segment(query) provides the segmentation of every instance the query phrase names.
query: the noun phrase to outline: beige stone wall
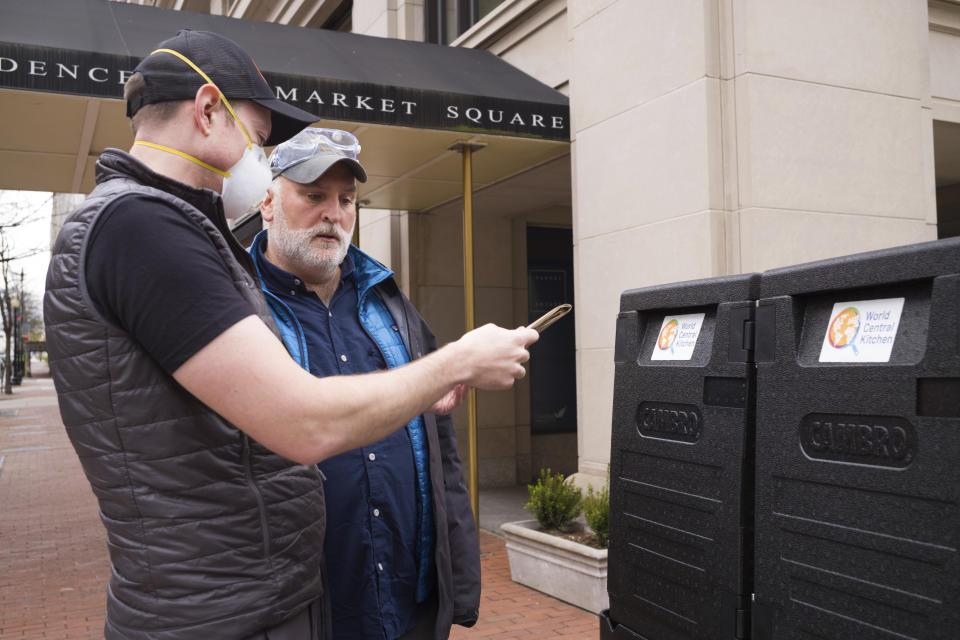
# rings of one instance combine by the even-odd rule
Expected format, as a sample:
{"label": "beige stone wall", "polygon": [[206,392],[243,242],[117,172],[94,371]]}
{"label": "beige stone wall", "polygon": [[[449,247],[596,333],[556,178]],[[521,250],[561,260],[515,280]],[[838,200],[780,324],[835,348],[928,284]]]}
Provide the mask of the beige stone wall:
{"label": "beige stone wall", "polygon": [[[589,477],[603,476],[609,456],[613,375],[612,352],[619,295],[624,289],[687,279],[753,271],[936,237],[927,0],[811,0],[801,3],[790,0],[569,0],[571,99],[574,128],[573,156],[575,253],[579,309],[577,333],[581,473]],[[944,86],[955,82],[956,62],[945,64]]]}
{"label": "beige stone wall", "polygon": [[[358,220],[360,248],[393,270],[397,281],[402,290],[409,295],[411,291],[409,228],[409,215],[404,211],[361,209]],[[353,4],[352,23],[354,33],[367,35],[420,41],[424,40],[424,29],[423,0],[362,0]],[[360,194],[362,199],[363,189],[361,184]]]}
{"label": "beige stone wall", "polygon": [[[577,466],[585,480],[595,482],[605,474],[610,445],[614,325],[621,291],[635,287],[763,269],[937,237],[933,160],[933,120],[960,122],[960,85],[957,62],[960,51],[960,8],[956,2],[917,0],[690,0],[508,0],[454,44],[487,49],[572,98],[572,219],[550,211],[543,216],[573,226],[577,309],[578,420]],[[410,214],[410,293],[444,339],[456,338],[462,327],[462,267],[458,216]],[[481,396],[481,480],[485,486],[525,480],[548,460],[563,466],[572,443],[563,437],[530,437],[528,392],[523,384],[510,400]],[[525,304],[524,219],[482,220],[499,245],[478,237],[478,304],[483,320],[521,322]],[[368,33],[400,34],[404,5],[373,0],[354,15],[355,27]],[[498,260],[510,245],[511,270]]]}
{"label": "beige stone wall", "polygon": [[732,56],[722,62],[735,111],[738,209],[741,247],[740,270],[751,271],[860,251],[935,238],[932,119],[929,107],[929,62],[927,4],[925,0],[853,0],[839,4],[825,0],[803,4],[781,1],[742,0],[734,4],[726,23],[732,23],[733,39]]}
{"label": "beige stone wall", "polygon": [[374,209],[361,208],[357,220],[359,231],[359,248],[393,270],[395,279],[402,290],[409,295],[410,287],[410,253],[408,239],[409,214],[404,211],[398,211]]}
{"label": "beige stone wall", "polygon": [[[458,339],[464,328],[462,221],[459,207],[445,207],[436,212],[411,214],[411,271],[416,274],[411,287],[412,299],[434,330],[440,343]],[[478,210],[474,212],[476,218],[474,242],[477,326],[490,322],[505,326],[515,324],[513,257],[516,242],[509,218]],[[517,437],[516,392],[478,392],[477,405],[479,474],[481,487],[510,486],[517,482],[517,457],[520,452],[529,456],[529,442]],[[467,459],[467,415],[465,405],[454,414],[461,457]]]}
{"label": "beige stone wall", "polygon": [[929,57],[931,108],[935,120],[960,123],[960,75],[957,68],[960,57],[960,3],[934,0],[929,3],[928,12],[930,30],[929,35]]}
{"label": "beige stone wall", "polygon": [[929,3],[930,110],[934,121],[934,143],[936,163],[937,194],[937,228],[940,237],[960,236],[960,74],[957,67],[960,60],[960,4],[936,0]]}
{"label": "beige stone wall", "polygon": [[453,42],[453,46],[458,46],[483,49],[495,54],[519,69],[563,93],[567,93],[570,75],[569,66],[569,35],[566,16],[566,0],[506,0],[471,29]]}
{"label": "beige stone wall", "polygon": [[573,126],[573,203],[577,316],[577,356],[580,436],[578,469],[595,484],[604,476],[609,457],[613,382],[613,340],[620,293],[626,289],[656,283],[719,275],[727,266],[729,214],[724,211],[723,158],[721,151],[720,90],[714,44],[717,16],[704,1],[647,2],[570,0],[568,6],[571,41],[571,105]]}
{"label": "beige stone wall", "polygon": [[359,0],[354,2],[352,17],[353,33],[418,41],[424,41],[423,0]]}
{"label": "beige stone wall", "polygon": [[[445,207],[436,212],[411,214],[411,271],[416,274],[411,283],[411,299],[431,326],[441,344],[457,339],[462,335],[465,326],[463,284],[462,222],[458,208]],[[484,222],[475,226],[476,321],[478,325],[490,322],[509,326],[513,320],[511,277],[509,269],[512,244],[508,220],[476,213]],[[502,486],[514,483],[516,446],[513,431],[514,397],[512,393],[479,392],[477,401],[478,451],[481,486]],[[465,404],[453,414],[461,457],[467,460],[467,413]]]}

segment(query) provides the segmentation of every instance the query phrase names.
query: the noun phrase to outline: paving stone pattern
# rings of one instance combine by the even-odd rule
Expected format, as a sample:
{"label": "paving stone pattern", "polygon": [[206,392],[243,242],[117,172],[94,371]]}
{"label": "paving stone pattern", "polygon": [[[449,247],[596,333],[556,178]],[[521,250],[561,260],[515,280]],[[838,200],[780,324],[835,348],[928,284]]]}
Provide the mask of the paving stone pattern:
{"label": "paving stone pattern", "polygon": [[[109,565],[104,532],[95,500],[60,421],[53,388],[42,363],[33,362],[34,378],[25,379],[12,396],[0,396],[0,639],[74,640],[102,638]],[[597,616],[511,582],[503,539],[481,531],[483,590],[479,623],[470,629],[454,626],[453,640],[487,639],[496,640],[598,640],[599,630]]]}
{"label": "paving stone pattern", "polygon": [[451,640],[493,639],[498,640],[599,640],[599,621],[595,615],[518,584],[511,580],[504,540],[485,531],[480,532],[480,544],[482,555],[482,592],[479,622],[469,630],[455,625]]}
{"label": "paving stone pattern", "polygon": [[[0,409],[18,408],[17,415],[0,418],[0,526],[0,639],[94,639],[103,637],[106,585],[110,574],[104,532],[98,517],[97,503],[81,469],[79,461],[63,430],[50,378],[37,377],[25,380],[12,396],[0,396]],[[43,366],[34,363],[35,374],[42,373]],[[16,428],[31,425],[30,429]]]}

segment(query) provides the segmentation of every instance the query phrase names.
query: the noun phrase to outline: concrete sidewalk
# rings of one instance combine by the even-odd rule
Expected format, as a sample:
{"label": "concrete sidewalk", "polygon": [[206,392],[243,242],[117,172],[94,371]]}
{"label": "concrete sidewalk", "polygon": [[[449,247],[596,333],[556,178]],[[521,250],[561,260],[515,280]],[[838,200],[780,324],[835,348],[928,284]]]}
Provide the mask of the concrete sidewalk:
{"label": "concrete sidewalk", "polygon": [[[46,364],[33,362],[34,378],[27,378],[12,396],[0,396],[0,639],[24,639],[65,640],[102,638],[109,565],[104,531],[98,517],[97,504],[60,420],[52,380],[46,376]],[[480,622],[471,629],[456,627],[451,637],[457,640],[475,638],[510,640],[549,638],[553,640],[596,640],[600,634],[597,616],[511,582],[503,539],[482,531],[483,592]],[[515,509],[516,497],[511,494],[510,508]]]}

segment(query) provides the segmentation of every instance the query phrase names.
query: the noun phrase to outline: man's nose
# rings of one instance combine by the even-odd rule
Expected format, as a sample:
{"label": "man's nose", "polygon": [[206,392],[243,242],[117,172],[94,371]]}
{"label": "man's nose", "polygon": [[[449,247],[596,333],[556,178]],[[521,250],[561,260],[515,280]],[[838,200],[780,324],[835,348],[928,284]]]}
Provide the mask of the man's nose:
{"label": "man's nose", "polygon": [[321,203],[321,220],[325,222],[331,222],[335,223],[339,221],[342,215],[340,208],[335,200],[329,200]]}

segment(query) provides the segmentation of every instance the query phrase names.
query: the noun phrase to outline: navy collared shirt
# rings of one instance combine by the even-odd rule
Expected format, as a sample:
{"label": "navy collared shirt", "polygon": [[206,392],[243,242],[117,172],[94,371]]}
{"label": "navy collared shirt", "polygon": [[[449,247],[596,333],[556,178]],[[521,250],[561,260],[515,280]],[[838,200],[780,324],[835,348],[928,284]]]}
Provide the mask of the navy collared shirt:
{"label": "navy collared shirt", "polygon": [[[423,605],[416,604],[417,485],[415,464],[408,430],[400,429],[377,443],[336,456],[318,464],[325,476],[327,524],[324,549],[333,614],[333,628],[335,640],[393,640],[414,627]],[[348,254],[341,266],[341,280],[328,308],[298,277],[272,264],[261,254],[263,284],[286,303],[301,325],[305,337],[310,372],[317,376],[366,373],[388,368],[382,353],[360,323],[353,260]]]}

